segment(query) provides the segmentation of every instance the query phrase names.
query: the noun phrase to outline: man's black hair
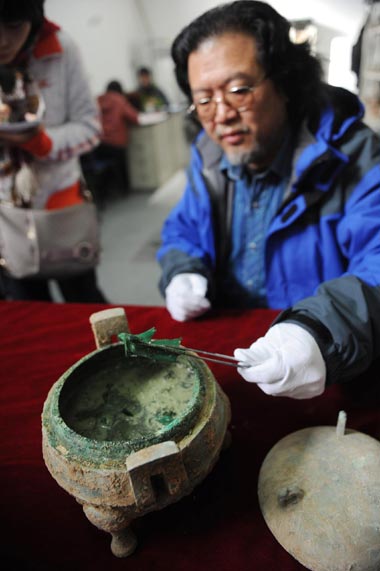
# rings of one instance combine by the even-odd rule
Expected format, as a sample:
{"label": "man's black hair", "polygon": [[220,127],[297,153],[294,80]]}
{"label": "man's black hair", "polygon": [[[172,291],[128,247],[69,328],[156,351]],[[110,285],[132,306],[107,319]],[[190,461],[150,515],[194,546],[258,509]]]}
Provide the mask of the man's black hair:
{"label": "man's black hair", "polygon": [[269,5],[263,2],[252,0],[240,0],[221,5],[204,13],[183,29],[173,42],[171,53],[175,64],[175,72],[178,83],[183,92],[191,99],[191,92],[188,79],[188,59],[190,54],[198,49],[203,42],[212,37],[217,37],[229,32],[240,33],[253,37],[256,43],[259,63],[280,92],[286,96],[289,119],[293,124],[297,124],[314,109],[319,107],[324,91],[324,84],[322,80],[322,67],[317,58],[311,54],[309,43],[296,44],[290,40],[290,23]]}
{"label": "man's black hair", "polygon": [[143,74],[144,75],[151,75],[151,70],[149,68],[145,67],[140,67],[138,70],[137,74],[139,75]]}
{"label": "man's black hair", "polygon": [[32,42],[43,24],[44,16],[44,0],[0,0],[0,22],[7,22],[26,21],[30,22],[32,26],[31,31],[23,49],[29,46]]}

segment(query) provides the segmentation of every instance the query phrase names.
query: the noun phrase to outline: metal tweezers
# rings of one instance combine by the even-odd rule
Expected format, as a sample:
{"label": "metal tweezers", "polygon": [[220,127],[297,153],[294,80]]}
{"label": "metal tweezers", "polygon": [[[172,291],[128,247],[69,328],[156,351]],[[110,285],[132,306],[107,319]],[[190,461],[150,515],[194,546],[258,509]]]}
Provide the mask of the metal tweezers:
{"label": "metal tweezers", "polygon": [[[209,352],[204,350],[197,349],[186,347],[175,347],[169,347],[164,348],[169,352],[171,352],[179,354],[183,354],[189,357],[221,364],[234,367],[245,368],[249,368],[251,365],[247,363],[243,363],[237,359],[231,356],[218,353]],[[203,357],[202,355],[207,355],[207,357]],[[197,355],[191,354],[193,353],[197,353]]]}

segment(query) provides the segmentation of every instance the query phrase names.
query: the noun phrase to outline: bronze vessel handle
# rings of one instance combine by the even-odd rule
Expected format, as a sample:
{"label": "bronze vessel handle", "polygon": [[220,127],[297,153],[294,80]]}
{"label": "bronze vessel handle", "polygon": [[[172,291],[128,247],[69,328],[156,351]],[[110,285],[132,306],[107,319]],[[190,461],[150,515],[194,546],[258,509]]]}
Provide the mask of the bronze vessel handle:
{"label": "bronze vessel handle", "polygon": [[110,344],[116,339],[119,333],[126,333],[130,332],[128,323],[125,312],[123,308],[111,308],[91,314],[89,319],[93,332],[96,345],[98,349]]}

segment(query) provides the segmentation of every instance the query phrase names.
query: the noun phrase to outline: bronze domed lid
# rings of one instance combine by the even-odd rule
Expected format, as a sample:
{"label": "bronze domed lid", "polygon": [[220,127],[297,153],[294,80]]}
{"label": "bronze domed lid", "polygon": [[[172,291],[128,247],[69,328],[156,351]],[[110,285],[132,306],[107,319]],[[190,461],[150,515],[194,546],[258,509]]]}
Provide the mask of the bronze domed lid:
{"label": "bronze domed lid", "polygon": [[313,571],[380,571],[380,442],[362,433],[345,429],[346,415],[341,411],[336,428],[327,426],[307,428],[288,435],[276,444],[267,455],[260,470],[258,486],[259,503],[266,523],[279,543],[304,566]]}

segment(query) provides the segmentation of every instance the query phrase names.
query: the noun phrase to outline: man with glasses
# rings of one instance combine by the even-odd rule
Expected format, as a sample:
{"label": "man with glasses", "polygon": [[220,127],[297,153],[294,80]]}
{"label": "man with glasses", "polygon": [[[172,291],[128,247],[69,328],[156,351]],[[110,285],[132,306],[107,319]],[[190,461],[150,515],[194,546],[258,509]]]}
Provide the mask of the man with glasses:
{"label": "man with glasses", "polygon": [[367,368],[380,351],[380,147],[378,138],[362,123],[363,107],[356,96],[344,90],[323,83],[320,63],[310,52],[308,44],[293,44],[289,36],[290,24],[272,8],[263,2],[243,0],[222,5],[207,12],[188,25],[173,42],[172,51],[178,83],[191,102],[188,110],[203,128],[193,145],[187,185],[182,199],[165,221],[158,258],[163,270],[160,286],[173,319],[184,321],[200,316],[212,307],[266,307],[284,310],[265,336],[246,349],[237,349],[234,356],[252,366],[238,370],[246,380],[256,382],[268,394],[307,398],[321,394],[328,383],[350,379]]}

